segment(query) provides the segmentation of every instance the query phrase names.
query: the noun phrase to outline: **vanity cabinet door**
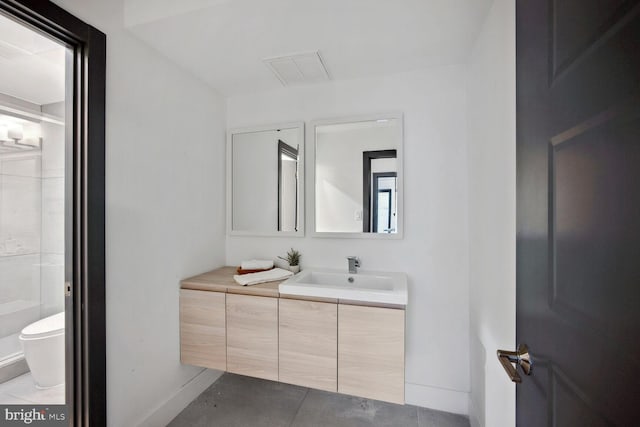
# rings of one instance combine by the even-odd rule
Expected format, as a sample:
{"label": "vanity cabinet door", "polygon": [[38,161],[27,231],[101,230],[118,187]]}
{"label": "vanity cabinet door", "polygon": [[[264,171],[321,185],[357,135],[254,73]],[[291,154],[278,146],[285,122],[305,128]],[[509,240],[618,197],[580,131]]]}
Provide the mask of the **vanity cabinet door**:
{"label": "vanity cabinet door", "polygon": [[271,380],[278,381],[278,298],[231,294],[227,294],[227,371],[238,374]]}
{"label": "vanity cabinet door", "polygon": [[368,398],[397,403],[404,404],[404,345],[405,311],[398,309],[345,305],[339,304],[338,312],[338,392]]}
{"label": "vanity cabinet door", "polygon": [[180,337],[181,363],[221,370],[226,370],[226,334],[225,311],[225,293],[184,289],[180,289]]}
{"label": "vanity cabinet door", "polygon": [[280,298],[279,305],[279,381],[327,391],[337,392],[337,304],[287,299]]}

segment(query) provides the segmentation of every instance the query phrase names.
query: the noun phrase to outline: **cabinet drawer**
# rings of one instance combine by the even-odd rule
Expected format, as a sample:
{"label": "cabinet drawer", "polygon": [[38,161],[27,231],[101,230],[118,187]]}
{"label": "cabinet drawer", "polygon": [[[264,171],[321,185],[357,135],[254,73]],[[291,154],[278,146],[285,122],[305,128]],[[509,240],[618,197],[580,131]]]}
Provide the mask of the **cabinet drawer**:
{"label": "cabinet drawer", "polygon": [[337,304],[286,299],[280,299],[279,314],[279,380],[283,382],[329,391],[337,392]]}
{"label": "cabinet drawer", "polygon": [[181,363],[221,370],[226,370],[226,338],[225,293],[180,289],[180,335]]}
{"label": "cabinet drawer", "polygon": [[278,377],[278,299],[276,298],[231,294],[227,294],[226,306],[227,324],[227,371],[234,373],[277,381]]}
{"label": "cabinet drawer", "polygon": [[339,305],[338,312],[338,391],[342,393],[402,404],[404,403],[404,338],[405,310],[359,306]]}

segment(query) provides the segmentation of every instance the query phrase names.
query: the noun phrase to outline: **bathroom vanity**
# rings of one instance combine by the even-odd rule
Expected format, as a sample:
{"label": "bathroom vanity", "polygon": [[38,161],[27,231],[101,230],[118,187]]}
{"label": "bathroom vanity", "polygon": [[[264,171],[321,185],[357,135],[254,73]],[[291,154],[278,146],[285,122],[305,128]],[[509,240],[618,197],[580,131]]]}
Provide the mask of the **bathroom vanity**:
{"label": "bathroom vanity", "polygon": [[404,403],[405,305],[280,293],[280,281],[241,287],[233,279],[236,267],[223,267],[216,270],[183,280],[180,291],[180,313],[181,359],[183,363],[323,390],[397,403]]}

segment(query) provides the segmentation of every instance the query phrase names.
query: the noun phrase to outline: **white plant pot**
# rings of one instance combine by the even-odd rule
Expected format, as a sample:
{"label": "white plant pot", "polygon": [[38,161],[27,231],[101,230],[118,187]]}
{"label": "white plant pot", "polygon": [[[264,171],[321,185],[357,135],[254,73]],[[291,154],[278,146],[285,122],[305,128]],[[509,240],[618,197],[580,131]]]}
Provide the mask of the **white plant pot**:
{"label": "white plant pot", "polygon": [[300,270],[300,266],[298,265],[294,265],[296,266],[289,266],[289,270],[295,274],[297,274]]}

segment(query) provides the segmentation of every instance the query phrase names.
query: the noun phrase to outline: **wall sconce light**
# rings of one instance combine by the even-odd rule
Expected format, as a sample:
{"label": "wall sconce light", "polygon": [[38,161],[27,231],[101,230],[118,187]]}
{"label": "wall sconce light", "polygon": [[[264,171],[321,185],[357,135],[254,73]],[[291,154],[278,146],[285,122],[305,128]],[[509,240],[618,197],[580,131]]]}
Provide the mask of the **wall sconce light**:
{"label": "wall sconce light", "polygon": [[0,141],[4,141],[9,142],[11,141],[16,142],[24,139],[24,129],[22,125],[18,124],[14,124],[4,124],[0,125]]}
{"label": "wall sconce light", "polygon": [[18,141],[23,139],[24,137],[24,130],[22,125],[17,124],[12,126],[8,128],[8,138],[17,142]]}
{"label": "wall sconce light", "polygon": [[0,152],[5,153],[9,150],[11,152],[37,150],[41,149],[41,137],[31,130],[27,129],[27,133],[25,135],[25,129],[23,125],[19,123],[14,123],[10,121],[0,122]]}

